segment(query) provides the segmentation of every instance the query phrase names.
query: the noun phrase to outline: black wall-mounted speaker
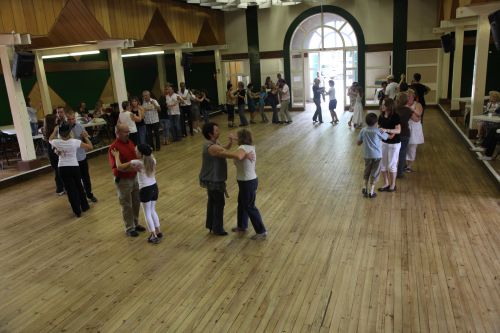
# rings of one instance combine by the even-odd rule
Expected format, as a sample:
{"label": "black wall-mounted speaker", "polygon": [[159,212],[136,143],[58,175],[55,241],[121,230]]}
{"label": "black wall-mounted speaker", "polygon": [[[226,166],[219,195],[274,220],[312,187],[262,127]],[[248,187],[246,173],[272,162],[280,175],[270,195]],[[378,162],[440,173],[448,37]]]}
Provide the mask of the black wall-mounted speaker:
{"label": "black wall-mounted speaker", "polygon": [[454,36],[448,33],[449,34],[442,35],[441,38],[441,42],[444,52],[447,53],[454,51],[455,43]]}
{"label": "black wall-mounted speaker", "polygon": [[30,77],[33,75],[35,58],[34,54],[27,52],[15,52],[13,59],[12,70],[13,76],[17,79],[25,77]]}

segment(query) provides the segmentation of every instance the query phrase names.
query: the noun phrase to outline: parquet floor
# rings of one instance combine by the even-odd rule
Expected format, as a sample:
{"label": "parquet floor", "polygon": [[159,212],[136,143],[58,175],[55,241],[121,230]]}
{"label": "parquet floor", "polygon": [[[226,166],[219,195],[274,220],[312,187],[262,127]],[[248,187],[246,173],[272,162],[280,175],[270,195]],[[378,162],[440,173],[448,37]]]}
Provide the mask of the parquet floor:
{"label": "parquet floor", "polygon": [[[163,242],[155,247],[146,243],[145,236],[133,239],[125,237],[110,169],[104,154],[90,160],[95,195],[100,199],[80,220],[73,217],[66,198],[55,196],[52,175],[44,175],[0,191],[0,332],[411,332],[500,332],[500,197],[497,189],[437,110],[428,110],[424,128],[426,143],[419,147],[415,171],[399,182],[396,193],[380,193],[376,199],[364,199],[361,194],[363,164],[361,147],[355,145],[357,132],[348,129],[346,114],[339,126],[312,126],[311,112],[294,113],[295,121],[291,126],[252,125],[257,144],[257,170],[260,186],[256,200],[270,234],[266,241],[253,241],[248,238],[254,233],[221,237],[209,235],[204,227],[206,193],[198,185],[202,139],[200,135],[163,148],[156,156],[159,166],[157,177],[160,189],[158,211],[165,234]],[[231,198],[226,201],[225,224],[227,231],[235,225],[237,189],[234,166],[229,162],[228,188]],[[224,125],[223,115],[215,119]],[[228,130],[222,125],[224,137]]]}

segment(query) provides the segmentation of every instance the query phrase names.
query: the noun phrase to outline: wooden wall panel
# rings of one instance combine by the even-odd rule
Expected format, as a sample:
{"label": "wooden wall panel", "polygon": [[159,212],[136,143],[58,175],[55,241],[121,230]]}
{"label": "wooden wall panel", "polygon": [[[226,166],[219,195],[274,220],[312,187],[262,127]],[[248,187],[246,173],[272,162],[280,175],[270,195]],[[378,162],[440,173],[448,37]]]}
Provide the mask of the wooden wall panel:
{"label": "wooden wall panel", "polygon": [[[189,42],[196,43],[204,22],[208,22],[218,44],[223,44],[225,40],[223,12],[171,0],[158,1],[153,0],[12,0],[0,0],[0,33],[9,33],[13,31],[31,34],[35,37],[45,38],[41,44],[37,43],[38,47],[47,47],[73,44],[86,40],[102,39],[103,35],[116,39],[122,39],[131,38],[139,41],[143,39],[153,17],[154,11],[159,11],[175,39],[177,43]],[[61,20],[66,26],[61,35]],[[72,14],[69,21],[67,15],[60,15],[68,12]],[[89,38],[89,34],[96,33],[95,38]],[[82,17],[78,13],[87,13]]]}

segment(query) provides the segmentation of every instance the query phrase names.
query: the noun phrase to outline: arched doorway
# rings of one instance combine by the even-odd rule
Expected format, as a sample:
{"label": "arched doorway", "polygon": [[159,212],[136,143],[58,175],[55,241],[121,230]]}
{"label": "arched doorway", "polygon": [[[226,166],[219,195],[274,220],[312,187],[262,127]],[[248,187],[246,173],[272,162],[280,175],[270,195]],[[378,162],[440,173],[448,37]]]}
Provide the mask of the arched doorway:
{"label": "arched doorway", "polygon": [[323,6],[311,8],[303,13],[293,21],[288,30],[285,38],[284,49],[285,76],[290,84],[292,92],[292,105],[296,107],[305,107],[305,103],[312,101],[312,83],[315,78],[319,78],[323,86],[328,87],[328,80],[334,80],[339,108],[348,102],[346,95],[347,87],[351,85],[353,81],[364,82],[364,36],[358,22],[347,11],[335,6]]}

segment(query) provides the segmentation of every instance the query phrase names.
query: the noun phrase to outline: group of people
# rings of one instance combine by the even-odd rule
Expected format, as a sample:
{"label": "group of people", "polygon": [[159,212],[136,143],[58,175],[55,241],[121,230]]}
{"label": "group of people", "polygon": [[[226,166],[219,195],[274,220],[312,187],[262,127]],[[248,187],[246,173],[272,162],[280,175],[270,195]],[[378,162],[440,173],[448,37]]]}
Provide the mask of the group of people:
{"label": "group of people", "polygon": [[[500,126],[499,122],[479,121],[479,128],[476,140],[477,147],[472,148],[472,151],[481,152],[484,154],[479,158],[487,161],[493,160],[494,156],[493,156],[497,143],[500,142]],[[496,91],[490,91],[488,103],[485,105],[483,114],[492,117],[500,117],[500,92]]]}
{"label": "group of people", "polygon": [[[223,236],[228,234],[225,230],[223,224],[223,213],[225,204],[227,172],[227,164],[226,159],[234,159],[237,172],[237,180],[239,188],[237,222],[232,232],[245,233],[248,228],[249,218],[256,232],[252,239],[266,239],[267,232],[255,203],[258,180],[255,170],[256,155],[252,133],[246,129],[241,129],[235,134],[231,133],[228,138],[229,142],[223,146],[219,141],[219,129],[216,123],[209,122],[203,125],[202,133],[206,139],[202,151],[202,165],[199,177],[200,185],[207,190],[208,198],[206,220],[206,226],[213,235]],[[130,138],[129,127],[123,123],[118,123],[116,127],[116,140],[110,145],[108,159],[113,172],[115,185],[121,208],[126,235],[130,237],[138,237],[140,232],[146,231],[146,228],[139,224],[139,211],[142,204],[147,227],[150,233],[147,242],[157,245],[163,237],[160,227],[159,218],[155,208],[159,193],[155,175],[156,171],[156,161],[152,154],[153,148],[146,144],[140,144],[136,146]],[[235,141],[240,146],[235,150],[230,150]]]}
{"label": "group of people", "polygon": [[[262,123],[266,123],[270,121],[265,113],[265,106],[270,105],[272,112],[272,118],[271,120],[273,124],[289,124],[293,122],[289,109],[290,97],[290,88],[279,73],[277,76],[277,83],[273,82],[270,77],[267,77],[265,82],[258,92],[254,91],[253,83],[249,83],[246,88],[243,82],[237,82],[237,89],[234,88],[231,81],[227,81],[226,102],[226,107],[228,123],[228,127],[235,127],[235,108],[237,107],[239,119],[239,126],[243,127],[252,124],[256,124],[255,120],[257,107],[259,111]],[[250,122],[246,119],[245,110],[246,105],[250,116]],[[277,106],[280,105],[279,114]]]}
{"label": "group of people", "polygon": [[365,118],[366,123],[368,127],[362,128],[359,134],[357,143],[364,146],[365,169],[364,174],[364,181],[362,192],[365,197],[373,198],[377,195],[373,190],[381,172],[383,176],[384,185],[377,190],[381,192],[396,192],[396,179],[404,177],[404,173],[413,171],[412,166],[415,159],[418,145],[423,144],[424,140],[421,118],[423,114],[423,108],[421,104],[416,98],[416,94],[411,88],[404,92],[398,92],[393,99],[387,96],[382,100],[380,117],[373,113],[368,113]]}
{"label": "group of people", "polygon": [[181,140],[189,134],[192,136],[196,133],[201,133],[201,129],[199,126],[200,117],[202,117],[205,123],[208,122],[208,112],[210,100],[203,91],[194,91],[187,88],[184,82],[180,82],[180,90],[176,93],[172,85],[167,83],[163,93],[158,100],[152,98],[150,91],[143,91],[142,96],[142,102],[138,97],[133,96],[127,101],[122,102],[122,108],[117,122],[128,126],[131,140],[136,144],[147,144],[154,150],[159,151],[162,145],[168,145],[171,141],[176,142]]}

